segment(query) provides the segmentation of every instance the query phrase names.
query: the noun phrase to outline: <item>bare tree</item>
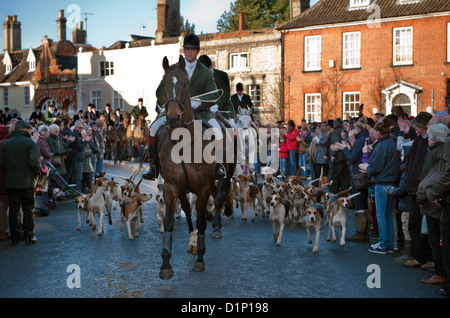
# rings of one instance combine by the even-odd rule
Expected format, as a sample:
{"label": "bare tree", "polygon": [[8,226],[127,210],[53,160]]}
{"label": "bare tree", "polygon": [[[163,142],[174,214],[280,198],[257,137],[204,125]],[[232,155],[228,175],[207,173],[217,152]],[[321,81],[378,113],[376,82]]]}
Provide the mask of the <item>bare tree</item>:
{"label": "bare tree", "polygon": [[335,66],[330,68],[326,71],[322,77],[319,87],[322,98],[323,101],[328,105],[327,109],[326,118],[336,118],[342,113],[337,111],[339,107],[341,100],[340,96],[342,92],[341,90],[347,80],[346,75],[335,63]]}

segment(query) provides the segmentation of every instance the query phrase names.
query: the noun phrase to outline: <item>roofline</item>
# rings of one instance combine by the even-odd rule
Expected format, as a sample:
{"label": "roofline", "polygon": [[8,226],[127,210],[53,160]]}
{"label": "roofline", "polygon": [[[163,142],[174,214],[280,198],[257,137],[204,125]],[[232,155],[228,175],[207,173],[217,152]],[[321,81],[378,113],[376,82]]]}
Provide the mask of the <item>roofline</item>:
{"label": "roofline", "polygon": [[282,33],[302,31],[321,29],[325,29],[329,28],[338,27],[352,26],[361,25],[372,23],[385,23],[399,21],[415,19],[421,19],[426,18],[446,16],[450,16],[450,10],[445,12],[440,12],[424,14],[419,15],[407,16],[402,16],[372,20],[369,20],[370,22],[367,20],[361,21],[347,22],[332,24],[316,25],[297,28],[281,28],[283,27],[278,28]]}

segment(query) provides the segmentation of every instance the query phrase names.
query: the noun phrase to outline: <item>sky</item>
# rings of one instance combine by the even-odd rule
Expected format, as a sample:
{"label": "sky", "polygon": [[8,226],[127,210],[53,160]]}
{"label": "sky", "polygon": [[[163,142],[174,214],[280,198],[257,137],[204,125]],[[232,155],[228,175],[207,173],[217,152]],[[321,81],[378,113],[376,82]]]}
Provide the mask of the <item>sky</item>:
{"label": "sky", "polygon": [[[87,42],[95,47],[99,48],[103,46],[108,47],[119,40],[127,40],[130,34],[150,36],[155,36],[157,26],[156,17],[156,8],[157,0],[44,0],[39,1],[33,0],[0,0],[0,18],[2,22],[6,20],[6,15],[16,15],[21,23],[22,37],[22,49],[39,46],[46,34],[50,39],[57,40],[57,29],[56,20],[60,9],[64,10],[67,21],[67,39],[72,41],[72,32],[74,24],[79,16],[86,26],[85,18],[87,17]],[[181,15],[191,23],[195,25],[196,34],[217,32],[217,22],[222,14],[230,9],[231,0],[181,0]],[[3,47],[3,32],[0,32],[1,42]],[[318,0],[312,0],[311,5],[315,4]]]}

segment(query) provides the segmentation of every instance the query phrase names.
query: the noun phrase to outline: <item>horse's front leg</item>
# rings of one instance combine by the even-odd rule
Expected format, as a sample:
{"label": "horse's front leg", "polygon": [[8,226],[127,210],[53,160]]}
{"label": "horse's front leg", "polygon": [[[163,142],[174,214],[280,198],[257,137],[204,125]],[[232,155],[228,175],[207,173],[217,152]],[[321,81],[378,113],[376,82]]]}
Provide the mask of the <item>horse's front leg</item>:
{"label": "horse's front leg", "polygon": [[230,210],[229,204],[228,195],[230,187],[230,180],[226,178],[222,178],[219,182],[217,189],[217,193],[215,199],[215,214],[213,222],[213,227],[214,231],[213,234],[213,238],[220,239],[222,238],[221,229],[221,211],[223,206],[225,205],[225,209],[227,214]]}
{"label": "horse's front leg", "polygon": [[207,188],[200,193],[199,193],[197,201],[197,218],[196,223],[198,232],[197,237],[197,245],[198,257],[192,270],[199,272],[204,271],[205,265],[203,258],[206,250],[205,241],[205,233],[207,222],[206,217],[207,209],[207,205],[209,198],[210,192]]}
{"label": "horse's front leg", "polygon": [[191,208],[190,204],[185,194],[184,196],[180,196],[181,209],[185,212],[187,221],[188,222],[189,236],[189,242],[187,252],[193,254],[193,255],[197,255],[197,231],[194,231],[193,225],[191,217],[192,217]]}
{"label": "horse's front leg", "polygon": [[164,199],[166,203],[166,212],[164,218],[164,226],[165,232],[162,234],[163,238],[162,255],[163,263],[160,269],[159,277],[162,279],[169,279],[173,277],[174,273],[171,265],[170,264],[170,260],[172,252],[172,233],[174,226],[174,214],[176,207],[176,202],[177,198],[172,191],[164,191]]}

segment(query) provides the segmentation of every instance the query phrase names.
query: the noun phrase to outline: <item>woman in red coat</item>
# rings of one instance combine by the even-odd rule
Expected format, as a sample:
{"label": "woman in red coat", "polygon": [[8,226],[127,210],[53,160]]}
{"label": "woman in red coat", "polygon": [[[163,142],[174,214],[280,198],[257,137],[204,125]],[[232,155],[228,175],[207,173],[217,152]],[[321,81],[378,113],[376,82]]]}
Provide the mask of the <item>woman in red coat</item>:
{"label": "woman in red coat", "polygon": [[296,175],[296,171],[297,161],[296,163],[297,155],[297,138],[299,134],[298,129],[297,129],[294,121],[289,119],[288,124],[288,130],[286,134],[286,142],[288,153],[288,175],[290,176],[294,176]]}

